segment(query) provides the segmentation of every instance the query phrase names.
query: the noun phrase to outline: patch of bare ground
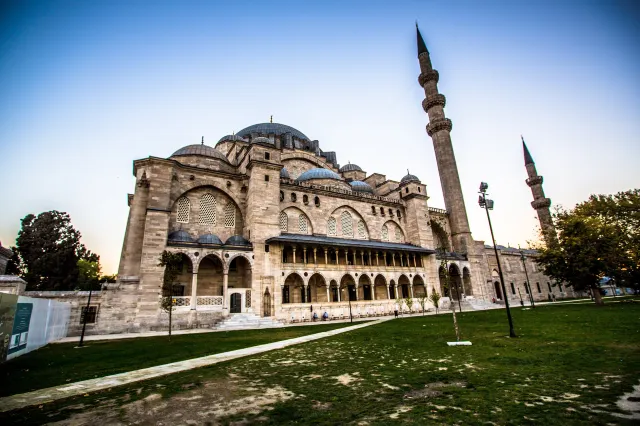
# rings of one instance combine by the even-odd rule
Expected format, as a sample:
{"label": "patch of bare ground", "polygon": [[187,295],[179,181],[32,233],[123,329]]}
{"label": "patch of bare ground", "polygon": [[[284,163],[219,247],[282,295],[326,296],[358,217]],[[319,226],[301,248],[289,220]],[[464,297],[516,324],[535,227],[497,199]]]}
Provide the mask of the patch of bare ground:
{"label": "patch of bare ground", "polygon": [[443,394],[442,389],[455,387],[459,388],[463,388],[468,384],[465,382],[458,382],[453,382],[449,383],[439,382],[427,383],[423,389],[418,389],[407,392],[404,396],[405,399],[411,399],[430,398],[439,396]]}
{"label": "patch of bare ground", "polygon": [[142,399],[119,406],[111,402],[83,412],[74,414],[68,419],[53,423],[53,425],[68,426],[94,425],[99,418],[101,426],[107,426],[129,424],[213,425],[221,424],[221,419],[226,416],[257,414],[268,409],[276,403],[293,398],[294,394],[279,386],[267,386],[254,380],[250,381],[236,375],[225,379],[206,382],[202,386],[165,398],[159,393],[151,394]]}

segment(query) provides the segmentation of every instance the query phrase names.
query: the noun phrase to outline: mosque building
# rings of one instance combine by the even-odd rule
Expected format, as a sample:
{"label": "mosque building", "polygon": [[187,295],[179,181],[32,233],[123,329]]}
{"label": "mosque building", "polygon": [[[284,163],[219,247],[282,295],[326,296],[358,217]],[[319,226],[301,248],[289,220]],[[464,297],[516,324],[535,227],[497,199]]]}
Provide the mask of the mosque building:
{"label": "mosque building", "polygon": [[[427,187],[417,175],[408,173],[397,181],[382,173],[365,171],[366,160],[340,165],[336,152],[323,150],[320,143],[294,127],[271,122],[251,125],[231,135],[224,136],[213,146],[198,143],[177,149],[169,158],[150,157],[134,161],[135,191],[128,196],[129,212],[116,285],[111,285],[95,298],[95,323],[88,328],[90,333],[131,332],[166,328],[168,314],[161,309],[163,269],[158,263],[163,250],[182,254],[185,264],[172,291],[174,303],[173,322],[179,328],[210,327],[234,317],[268,326],[320,317],[339,318],[353,316],[377,316],[393,314],[399,299],[412,298],[414,312],[422,309],[420,301],[434,292],[442,294],[445,307],[453,300],[476,307],[509,298],[517,301],[529,295],[540,300],[566,296],[565,290],[543,275],[532,260],[536,252],[499,247],[507,291],[505,296],[499,283],[494,249],[472,238],[450,134],[453,122],[444,115],[445,98],[438,90],[439,73],[432,67],[430,55],[418,29],[417,38],[420,73],[418,81],[426,96],[422,104],[430,122],[425,129],[433,142],[445,203],[444,208],[428,206]],[[524,147],[528,179],[545,238],[553,238],[549,204],[529,151]],[[451,286],[444,286],[445,267],[449,273]]]}

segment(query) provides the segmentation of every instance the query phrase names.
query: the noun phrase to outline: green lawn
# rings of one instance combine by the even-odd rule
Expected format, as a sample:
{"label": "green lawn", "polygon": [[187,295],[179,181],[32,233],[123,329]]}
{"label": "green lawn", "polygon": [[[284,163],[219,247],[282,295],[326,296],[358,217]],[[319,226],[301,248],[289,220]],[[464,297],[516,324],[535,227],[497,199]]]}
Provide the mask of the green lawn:
{"label": "green lawn", "polygon": [[113,374],[249,347],[326,331],[351,325],[350,323],[337,323],[271,329],[219,332],[182,335],[173,335],[170,343],[167,336],[137,338],[103,341],[87,341],[85,348],[76,348],[78,343],[51,344],[0,365],[0,397]]}
{"label": "green lawn", "polygon": [[0,424],[37,424],[68,418],[77,422],[93,418],[125,424],[184,424],[188,420],[194,424],[342,424],[382,425],[407,423],[420,424],[538,424],[543,425],[634,424],[632,420],[616,417],[612,413],[622,414],[614,402],[640,382],[640,303],[628,301],[599,307],[592,305],[554,305],[528,309],[512,309],[518,339],[509,339],[505,310],[464,313],[458,317],[464,338],[474,342],[471,347],[447,347],[446,342],[453,339],[450,314],[393,320],[329,338],[106,391],[0,415]]}

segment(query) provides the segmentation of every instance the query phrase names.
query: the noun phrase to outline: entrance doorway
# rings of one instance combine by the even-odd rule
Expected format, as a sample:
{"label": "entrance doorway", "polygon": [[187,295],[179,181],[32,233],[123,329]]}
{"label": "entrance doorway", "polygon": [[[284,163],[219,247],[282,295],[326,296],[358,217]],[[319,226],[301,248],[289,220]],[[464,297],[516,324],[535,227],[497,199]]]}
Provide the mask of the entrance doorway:
{"label": "entrance doorway", "polygon": [[496,295],[498,300],[502,300],[502,294],[500,286],[500,283],[496,281],[494,284]]}
{"label": "entrance doorway", "polygon": [[241,302],[242,298],[240,293],[233,293],[231,296],[230,313],[240,313],[241,311]]}
{"label": "entrance doorway", "polygon": [[263,296],[263,307],[264,317],[270,317],[271,315],[271,296],[268,288],[267,287]]}

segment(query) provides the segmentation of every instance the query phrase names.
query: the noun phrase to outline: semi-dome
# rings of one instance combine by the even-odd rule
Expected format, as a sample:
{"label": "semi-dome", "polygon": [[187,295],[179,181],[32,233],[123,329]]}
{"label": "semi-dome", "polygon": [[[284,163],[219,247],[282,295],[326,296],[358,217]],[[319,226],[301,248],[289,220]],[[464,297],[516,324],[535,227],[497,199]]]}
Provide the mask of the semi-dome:
{"label": "semi-dome", "polygon": [[250,245],[250,242],[241,236],[239,235],[235,235],[228,238],[225,243],[227,245],[242,246],[246,246]]}
{"label": "semi-dome", "polygon": [[190,235],[189,233],[183,230],[179,230],[177,231],[171,232],[168,237],[168,240],[172,242],[193,242],[194,240]]}
{"label": "semi-dome", "polygon": [[362,171],[362,170],[358,165],[350,163],[349,163],[346,165],[342,166],[339,170],[339,172],[343,172],[356,171]]}
{"label": "semi-dome", "polygon": [[416,176],[409,173],[408,174],[404,176],[401,180],[401,183],[418,182],[420,182],[420,179]]}
{"label": "semi-dome", "polygon": [[248,142],[247,140],[239,136],[234,134],[235,135],[226,135],[221,138],[220,139],[218,142],[219,143],[226,141],[236,142],[234,141]]}
{"label": "semi-dome", "polygon": [[270,139],[265,137],[255,137],[257,138],[253,138],[251,141],[252,144],[261,143],[269,144],[273,145],[274,143],[275,142]]}
{"label": "semi-dome", "polygon": [[275,123],[259,123],[248,127],[236,132],[238,136],[245,137],[249,136],[253,133],[257,133],[259,135],[267,135],[274,134],[278,136],[282,135],[286,133],[291,133],[293,137],[303,140],[310,141],[308,137],[298,130],[292,127],[283,124]]}
{"label": "semi-dome", "polygon": [[373,194],[374,193],[373,189],[370,185],[365,182],[356,180],[349,182],[350,186],[351,186],[353,191],[360,192],[364,192]]}
{"label": "semi-dome", "polygon": [[208,233],[202,235],[198,238],[197,243],[202,244],[210,244],[221,245],[223,244],[221,240],[218,236],[213,234]]}
{"label": "semi-dome", "polygon": [[290,179],[290,176],[286,168],[284,167],[283,167],[280,172],[280,178]]}
{"label": "semi-dome", "polygon": [[296,180],[299,182],[315,179],[329,179],[342,180],[342,178],[336,173],[328,169],[322,168],[315,168],[307,171],[301,174]]}
{"label": "semi-dome", "polygon": [[173,153],[171,157],[182,156],[192,156],[192,155],[209,157],[221,159],[222,160],[228,162],[228,160],[225,155],[221,152],[212,147],[202,144],[195,144],[193,145],[189,145],[182,148]]}

